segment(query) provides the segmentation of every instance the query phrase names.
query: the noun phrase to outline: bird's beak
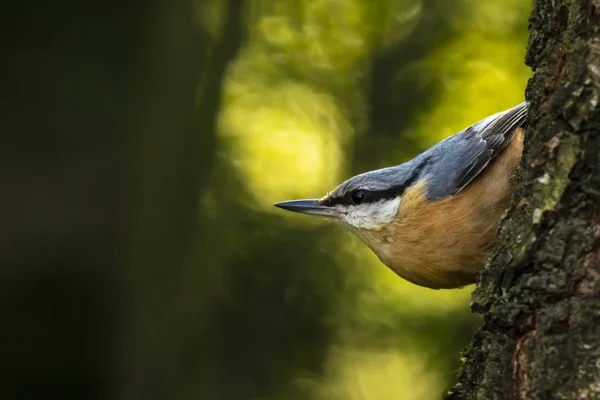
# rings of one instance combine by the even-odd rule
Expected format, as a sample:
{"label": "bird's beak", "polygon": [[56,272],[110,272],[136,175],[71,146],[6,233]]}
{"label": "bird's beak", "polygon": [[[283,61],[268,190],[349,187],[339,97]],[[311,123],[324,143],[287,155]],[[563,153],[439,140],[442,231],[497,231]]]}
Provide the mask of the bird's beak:
{"label": "bird's beak", "polygon": [[310,199],[308,200],[294,200],[281,202],[274,204],[275,206],[285,210],[299,213],[322,216],[329,217],[337,217],[337,212],[335,208],[322,205],[317,199]]}

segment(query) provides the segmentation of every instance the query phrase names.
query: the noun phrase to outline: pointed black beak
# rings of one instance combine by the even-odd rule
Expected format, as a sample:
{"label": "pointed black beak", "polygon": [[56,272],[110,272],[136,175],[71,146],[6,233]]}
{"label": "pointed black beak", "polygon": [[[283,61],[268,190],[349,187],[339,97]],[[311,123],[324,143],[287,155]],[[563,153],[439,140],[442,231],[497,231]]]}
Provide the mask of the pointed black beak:
{"label": "pointed black beak", "polygon": [[337,216],[337,212],[335,208],[322,205],[317,199],[309,199],[307,200],[294,200],[281,202],[274,204],[277,207],[289,211],[306,214],[322,216],[329,217],[333,217]]}

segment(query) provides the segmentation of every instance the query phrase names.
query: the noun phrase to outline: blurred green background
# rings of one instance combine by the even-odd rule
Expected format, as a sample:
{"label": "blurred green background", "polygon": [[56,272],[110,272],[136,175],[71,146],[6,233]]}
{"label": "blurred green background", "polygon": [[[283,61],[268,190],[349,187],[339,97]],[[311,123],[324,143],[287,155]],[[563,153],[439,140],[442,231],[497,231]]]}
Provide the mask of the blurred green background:
{"label": "blurred green background", "polygon": [[6,138],[1,176],[3,180],[0,295],[1,328],[0,395],[3,399],[41,398],[264,400],[279,399],[325,400],[436,399],[452,383],[460,363],[460,353],[481,321],[468,310],[472,287],[453,291],[435,291],[411,285],[391,273],[360,241],[338,226],[275,209],[271,204],[286,199],[319,197],[353,174],[404,162],[433,144],[481,118],[522,102],[530,71],[524,64],[530,0],[246,0],[91,2],[16,1],[4,13],[9,77],[4,84]]}

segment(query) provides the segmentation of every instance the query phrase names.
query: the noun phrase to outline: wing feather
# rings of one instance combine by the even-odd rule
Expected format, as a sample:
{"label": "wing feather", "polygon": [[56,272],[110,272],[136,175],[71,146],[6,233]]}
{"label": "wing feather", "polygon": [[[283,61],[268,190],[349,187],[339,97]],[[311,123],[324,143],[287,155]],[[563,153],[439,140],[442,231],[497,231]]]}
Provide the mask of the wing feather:
{"label": "wing feather", "polygon": [[455,194],[460,192],[474,179],[503,151],[514,136],[517,129],[525,125],[527,116],[527,107],[526,103],[522,103],[517,106],[501,113],[496,114],[481,121],[468,128],[464,132],[464,140],[471,142],[472,149],[469,150],[472,155],[471,162],[465,165],[457,175],[452,186],[455,188]]}

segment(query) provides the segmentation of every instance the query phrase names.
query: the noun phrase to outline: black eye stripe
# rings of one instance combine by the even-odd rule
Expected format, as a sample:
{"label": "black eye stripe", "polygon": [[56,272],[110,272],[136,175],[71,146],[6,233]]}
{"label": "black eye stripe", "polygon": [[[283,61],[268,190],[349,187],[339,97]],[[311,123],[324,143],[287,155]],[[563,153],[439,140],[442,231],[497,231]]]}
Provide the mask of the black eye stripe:
{"label": "black eye stripe", "polygon": [[[374,203],[383,200],[388,199],[392,199],[396,197],[401,196],[406,188],[403,184],[402,186],[393,187],[387,190],[379,191],[372,191],[361,189],[364,195],[361,202],[358,204]],[[340,205],[356,205],[357,203],[352,197],[355,192],[354,191],[349,193],[342,197],[336,197],[328,199],[325,205],[329,206]]]}
{"label": "black eye stripe", "polygon": [[418,179],[423,169],[428,163],[430,161],[428,157],[425,157],[416,167],[411,175],[403,184],[394,186],[388,189],[376,191],[363,189],[354,190],[344,194],[343,196],[333,197],[328,198],[324,204],[327,206],[344,205],[356,205],[357,203],[353,198],[354,194],[359,191],[363,194],[360,204],[373,203],[383,200],[396,198],[403,195],[406,189],[414,184]]}

